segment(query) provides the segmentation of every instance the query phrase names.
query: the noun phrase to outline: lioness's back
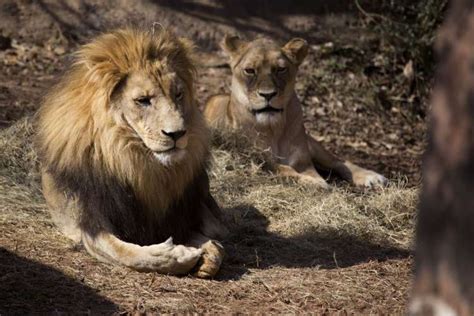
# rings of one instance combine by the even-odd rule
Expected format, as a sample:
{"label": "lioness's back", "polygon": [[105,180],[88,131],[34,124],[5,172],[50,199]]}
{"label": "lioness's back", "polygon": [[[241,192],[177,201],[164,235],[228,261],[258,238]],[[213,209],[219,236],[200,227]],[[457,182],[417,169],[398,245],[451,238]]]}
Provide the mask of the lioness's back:
{"label": "lioness's back", "polygon": [[229,115],[228,107],[230,100],[230,96],[222,94],[220,95],[215,95],[210,98],[207,102],[205,107],[204,114],[210,126],[217,128],[223,128],[228,124],[231,119]]}

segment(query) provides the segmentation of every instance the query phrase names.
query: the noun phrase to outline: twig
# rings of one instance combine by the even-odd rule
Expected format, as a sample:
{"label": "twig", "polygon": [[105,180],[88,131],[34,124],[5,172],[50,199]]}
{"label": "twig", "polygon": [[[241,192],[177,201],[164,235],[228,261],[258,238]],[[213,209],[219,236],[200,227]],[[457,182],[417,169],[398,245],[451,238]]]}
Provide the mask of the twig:
{"label": "twig", "polygon": [[333,253],[333,257],[336,267],[336,268],[340,268],[337,261],[336,256],[335,250]]}
{"label": "twig", "polygon": [[256,267],[259,268],[259,264],[260,262],[257,249],[256,248],[254,249],[256,260]]}
{"label": "twig", "polygon": [[387,21],[398,24],[402,24],[404,23],[397,22],[390,19],[385,16],[378,14],[374,13],[370,13],[363,9],[359,2],[359,0],[354,0],[355,4],[357,8],[363,15],[372,20],[376,19],[374,18],[379,18],[380,20]]}

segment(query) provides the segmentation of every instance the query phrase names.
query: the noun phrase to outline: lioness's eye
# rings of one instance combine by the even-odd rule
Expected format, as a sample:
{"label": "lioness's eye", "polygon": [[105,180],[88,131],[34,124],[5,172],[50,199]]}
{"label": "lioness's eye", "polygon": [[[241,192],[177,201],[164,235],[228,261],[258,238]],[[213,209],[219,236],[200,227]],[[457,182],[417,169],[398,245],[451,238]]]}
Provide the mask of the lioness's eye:
{"label": "lioness's eye", "polygon": [[245,68],[244,71],[245,74],[250,75],[254,75],[255,73],[255,69],[251,68]]}
{"label": "lioness's eye", "polygon": [[277,73],[281,74],[286,73],[288,69],[285,67],[277,67]]}
{"label": "lioness's eye", "polygon": [[140,97],[136,99],[135,98],[135,103],[139,104],[138,105],[146,107],[151,105],[151,98],[149,97]]}
{"label": "lioness's eye", "polygon": [[182,91],[177,91],[175,95],[175,99],[179,101],[182,100],[184,95]]}

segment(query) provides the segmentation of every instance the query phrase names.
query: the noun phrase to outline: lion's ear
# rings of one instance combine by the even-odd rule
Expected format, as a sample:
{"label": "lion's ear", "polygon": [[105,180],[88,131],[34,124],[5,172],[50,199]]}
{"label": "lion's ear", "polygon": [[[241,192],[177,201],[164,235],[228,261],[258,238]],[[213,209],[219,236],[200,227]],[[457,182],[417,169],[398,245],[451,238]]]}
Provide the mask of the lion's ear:
{"label": "lion's ear", "polygon": [[247,42],[239,37],[234,35],[233,36],[229,35],[225,35],[225,36],[221,43],[221,47],[231,58],[236,55],[235,54],[239,52],[241,48],[247,44]]}
{"label": "lion's ear", "polygon": [[284,45],[282,49],[289,59],[293,62],[298,65],[303,61],[306,56],[308,52],[308,46],[307,41],[301,38],[294,38]]}

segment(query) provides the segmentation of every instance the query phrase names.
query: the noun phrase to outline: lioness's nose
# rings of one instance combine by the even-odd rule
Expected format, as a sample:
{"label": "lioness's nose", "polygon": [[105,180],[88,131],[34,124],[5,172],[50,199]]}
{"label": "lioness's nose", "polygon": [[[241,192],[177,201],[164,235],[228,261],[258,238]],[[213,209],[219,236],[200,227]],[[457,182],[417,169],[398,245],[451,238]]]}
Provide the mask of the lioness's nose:
{"label": "lioness's nose", "polygon": [[175,141],[176,141],[180,138],[186,134],[186,130],[180,130],[171,132],[163,130],[162,129],[162,133],[167,136],[171,138]]}
{"label": "lioness's nose", "polygon": [[270,101],[273,97],[277,95],[277,92],[276,91],[266,92],[268,91],[261,92],[263,91],[260,91],[257,93],[268,101]]}

